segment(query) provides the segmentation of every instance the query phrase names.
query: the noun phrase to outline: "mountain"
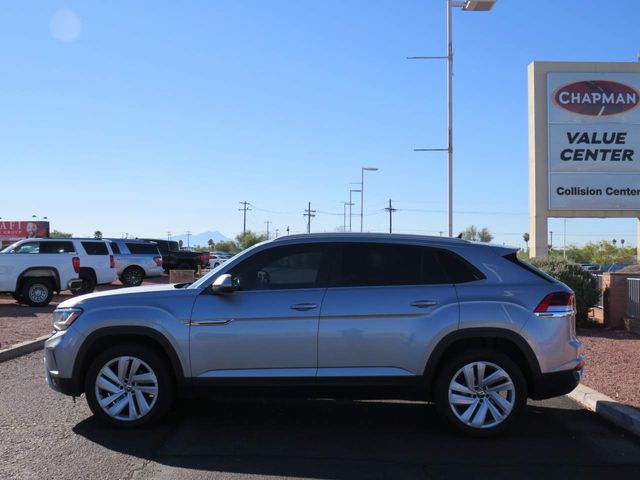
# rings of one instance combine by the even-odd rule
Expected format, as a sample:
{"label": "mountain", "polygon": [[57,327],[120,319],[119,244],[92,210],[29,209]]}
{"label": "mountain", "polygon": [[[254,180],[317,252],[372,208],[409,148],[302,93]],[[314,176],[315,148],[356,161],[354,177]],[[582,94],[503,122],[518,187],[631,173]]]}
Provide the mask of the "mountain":
{"label": "mountain", "polygon": [[[199,245],[203,246],[207,245],[209,238],[216,242],[232,240],[218,231],[209,231],[201,233],[195,234],[191,234],[189,240],[189,245],[192,246]],[[182,235],[173,235],[171,240],[178,241],[182,240],[185,247],[186,247],[188,243],[186,234]]]}

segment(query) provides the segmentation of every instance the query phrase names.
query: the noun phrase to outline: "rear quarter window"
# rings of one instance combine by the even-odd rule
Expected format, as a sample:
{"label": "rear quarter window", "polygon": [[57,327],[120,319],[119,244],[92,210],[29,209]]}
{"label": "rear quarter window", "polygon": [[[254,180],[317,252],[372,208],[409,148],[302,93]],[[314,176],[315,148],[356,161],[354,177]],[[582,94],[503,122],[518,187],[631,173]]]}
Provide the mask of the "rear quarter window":
{"label": "rear quarter window", "polygon": [[484,279],[486,278],[484,274],[469,262],[457,254],[451,251],[442,249],[438,251],[437,255],[440,263],[444,271],[451,283],[458,284],[471,282]]}
{"label": "rear quarter window", "polygon": [[121,254],[120,249],[118,244],[114,242],[114,243],[109,244],[111,245],[111,248],[114,254]]}
{"label": "rear quarter window", "polygon": [[107,246],[104,242],[98,242],[82,241],[81,243],[83,247],[88,255],[108,255],[109,253]]}
{"label": "rear quarter window", "polygon": [[68,241],[49,241],[51,242],[42,241],[40,247],[40,253],[75,253],[75,249],[72,242]]}

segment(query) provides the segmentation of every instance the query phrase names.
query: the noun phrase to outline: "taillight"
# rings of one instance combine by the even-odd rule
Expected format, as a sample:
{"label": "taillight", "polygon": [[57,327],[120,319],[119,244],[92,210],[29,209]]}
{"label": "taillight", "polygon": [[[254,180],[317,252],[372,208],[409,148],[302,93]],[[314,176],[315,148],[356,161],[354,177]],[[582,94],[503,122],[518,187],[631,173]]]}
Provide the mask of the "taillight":
{"label": "taillight", "polygon": [[76,273],[80,273],[80,261],[79,257],[73,257],[72,260],[73,267]]}
{"label": "taillight", "polygon": [[575,309],[575,297],[574,293],[566,292],[554,292],[545,296],[534,311],[537,314],[547,314],[551,315],[555,313],[565,314],[570,313]]}
{"label": "taillight", "polygon": [[200,256],[200,260],[202,265],[206,264],[208,260],[207,256],[203,254],[203,255]]}
{"label": "taillight", "polygon": [[114,255],[110,255],[110,268],[116,268],[116,263]]}
{"label": "taillight", "polygon": [[157,266],[161,267],[162,265],[162,258],[161,256],[157,256],[153,258],[153,259]]}

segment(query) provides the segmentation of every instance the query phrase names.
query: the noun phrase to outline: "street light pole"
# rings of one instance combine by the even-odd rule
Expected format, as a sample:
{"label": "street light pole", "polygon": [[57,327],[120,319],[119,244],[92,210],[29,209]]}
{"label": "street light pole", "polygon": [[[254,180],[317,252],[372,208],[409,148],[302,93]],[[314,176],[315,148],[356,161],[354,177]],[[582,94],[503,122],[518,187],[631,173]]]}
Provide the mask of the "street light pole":
{"label": "street light pole", "polygon": [[360,224],[361,229],[360,230],[362,234],[363,230],[363,226],[364,206],[364,172],[367,171],[378,171],[378,167],[362,167],[361,170],[361,187],[360,191],[361,195],[361,207],[360,220],[361,226]]}
{"label": "street light pole", "polygon": [[352,189],[350,190],[349,201],[349,232],[352,232],[352,206],[354,205],[352,201],[352,194],[355,193],[359,193],[361,189]]}
{"label": "street light pole", "polygon": [[428,56],[408,57],[408,59],[430,60],[435,59],[447,59],[447,117],[448,135],[447,148],[419,148],[413,150],[415,151],[447,151],[448,155],[448,231],[449,237],[453,237],[453,42],[452,19],[452,8],[459,8],[464,11],[486,11],[491,10],[497,0],[446,0],[447,4],[446,9],[447,37],[447,56]]}

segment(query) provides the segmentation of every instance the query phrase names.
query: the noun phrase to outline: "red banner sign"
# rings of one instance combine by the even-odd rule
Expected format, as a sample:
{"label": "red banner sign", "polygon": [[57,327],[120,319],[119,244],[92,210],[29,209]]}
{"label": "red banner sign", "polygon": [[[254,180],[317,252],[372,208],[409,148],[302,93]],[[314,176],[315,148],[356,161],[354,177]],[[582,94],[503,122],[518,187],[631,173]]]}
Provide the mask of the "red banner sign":
{"label": "red banner sign", "polygon": [[10,221],[0,220],[0,239],[13,239],[30,238],[49,237],[49,221]]}

